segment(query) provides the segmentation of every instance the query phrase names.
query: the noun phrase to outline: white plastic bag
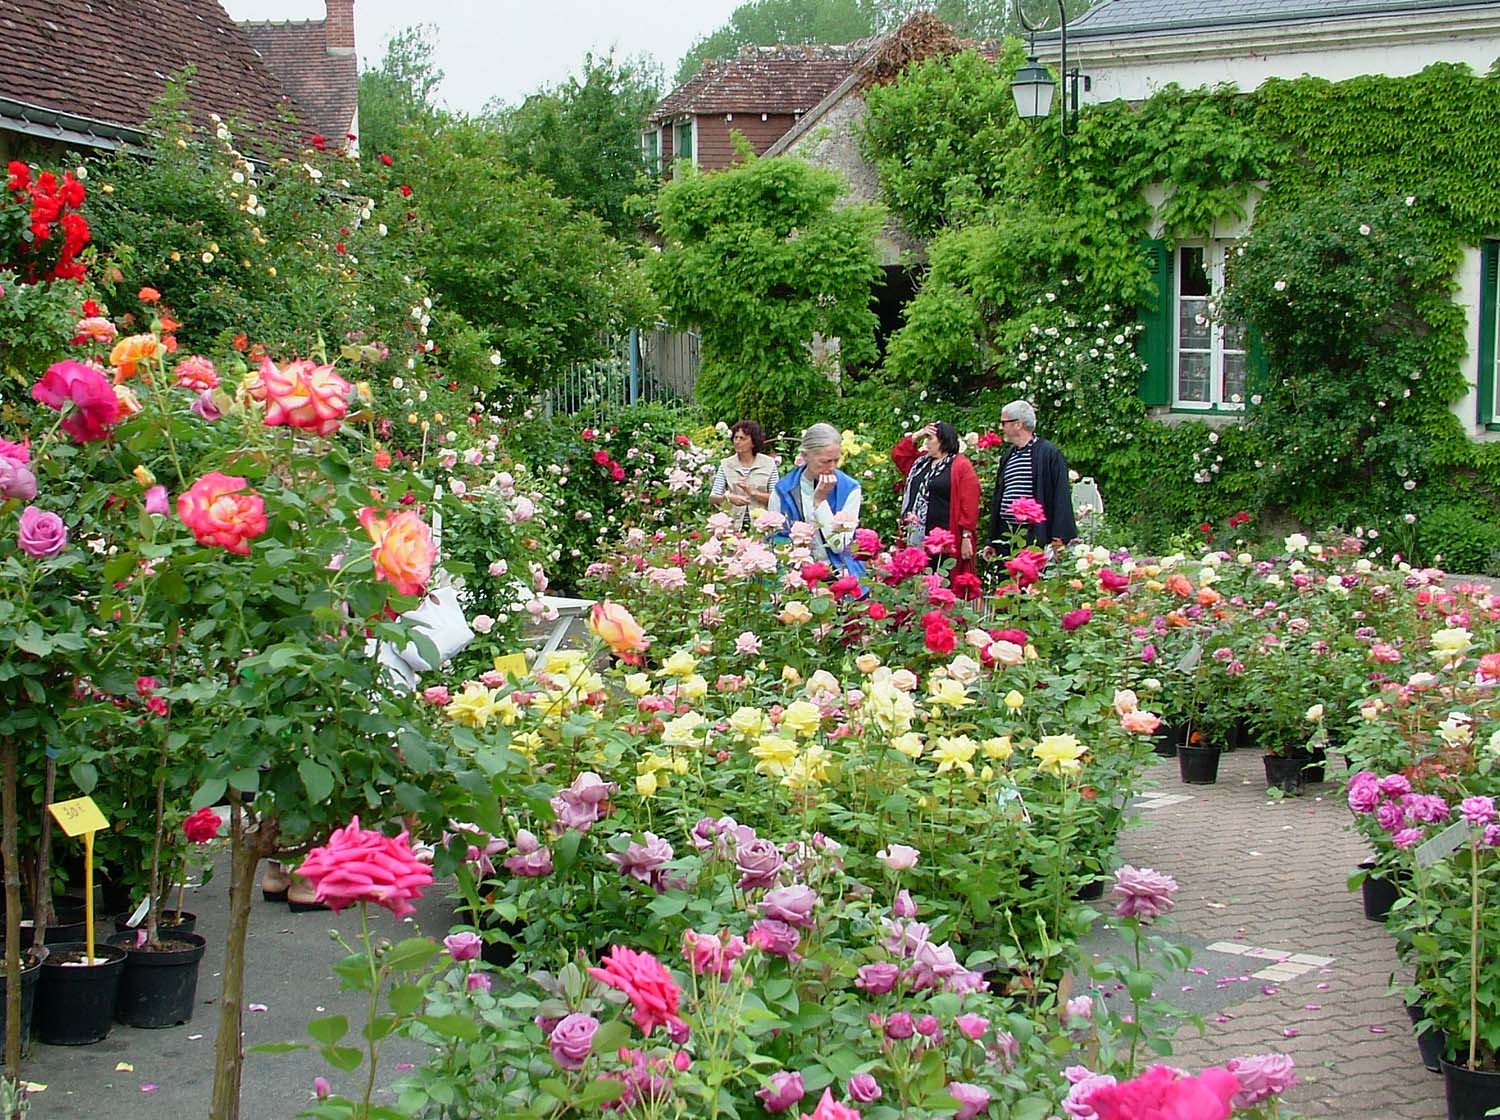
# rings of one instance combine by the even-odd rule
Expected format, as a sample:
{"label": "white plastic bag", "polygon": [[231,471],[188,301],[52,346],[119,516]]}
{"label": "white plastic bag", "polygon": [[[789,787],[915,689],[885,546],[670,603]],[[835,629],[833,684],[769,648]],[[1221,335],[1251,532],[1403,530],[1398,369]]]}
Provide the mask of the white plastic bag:
{"label": "white plastic bag", "polygon": [[[402,617],[436,647],[439,665],[447,661],[467,647],[474,638],[474,633],[467,622],[457,589],[453,585],[431,588],[418,606],[404,613]],[[438,667],[427,663],[415,642],[411,642],[399,651],[399,657],[418,673]]]}

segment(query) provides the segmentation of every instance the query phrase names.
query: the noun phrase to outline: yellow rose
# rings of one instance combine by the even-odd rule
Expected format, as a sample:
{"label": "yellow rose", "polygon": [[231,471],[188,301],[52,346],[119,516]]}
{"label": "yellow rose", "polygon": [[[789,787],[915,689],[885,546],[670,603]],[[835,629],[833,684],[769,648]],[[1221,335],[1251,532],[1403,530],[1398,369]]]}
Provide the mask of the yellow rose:
{"label": "yellow rose", "polygon": [[909,730],[915,714],[915,703],[889,680],[875,680],[871,685],[865,706],[878,726],[888,734],[899,734]]}
{"label": "yellow rose", "polygon": [[1147,589],[1153,592],[1160,592],[1164,590],[1165,586],[1162,582],[1153,578],[1146,581],[1146,585]]}
{"label": "yellow rose", "polygon": [[591,630],[616,653],[637,652],[645,649],[647,644],[643,630],[627,609],[618,604],[606,601],[596,603],[591,610],[589,625]]}
{"label": "yellow rose", "polygon": [[821,692],[838,693],[842,691],[839,680],[832,674],[819,668],[808,679],[804,689],[806,695],[813,696]]}
{"label": "yellow rose", "polygon": [[813,616],[807,605],[799,600],[793,600],[785,606],[778,616],[780,621],[787,624],[800,624],[809,621]]}
{"label": "yellow rose", "polygon": [[987,783],[993,780],[994,776],[994,768],[990,765],[986,764],[980,771],[980,777],[982,781]]}
{"label": "yellow rose", "polygon": [[143,463],[133,468],[132,475],[137,482],[144,488],[149,488],[156,485],[156,479],[153,473]]}
{"label": "yellow rose", "polygon": [[1081,756],[1086,753],[1086,748],[1071,734],[1044,736],[1034,748],[1032,753],[1038,760],[1040,770],[1060,776],[1065,773],[1076,774],[1081,770]]}
{"label": "yellow rose", "polygon": [[635,781],[636,790],[641,797],[649,798],[655,795],[659,787],[659,782],[654,772],[648,772],[638,775]]}
{"label": "yellow rose", "polygon": [[782,727],[802,737],[808,737],[816,733],[822,723],[822,715],[818,707],[805,700],[798,700],[787,706],[782,715],[781,723]]}
{"label": "yellow rose", "polygon": [[651,688],[649,676],[645,673],[638,672],[629,674],[625,677],[624,686],[629,694],[636,697],[644,696]]}
{"label": "yellow rose", "polygon": [[755,770],[760,773],[778,777],[783,776],[797,757],[797,748],[795,740],[779,735],[764,735],[759,737],[756,743],[748,751],[756,760]]}
{"label": "yellow rose", "polygon": [[1000,761],[1008,760],[1015,752],[1009,735],[1005,736],[987,738],[981,744],[981,749],[986,757]]}
{"label": "yellow rose", "polygon": [[891,746],[904,755],[914,760],[921,756],[925,748],[925,744],[922,736],[914,731],[892,738]]}
{"label": "yellow rose", "polygon": [[687,652],[682,649],[673,653],[663,664],[662,670],[666,675],[686,678],[695,672],[698,662]]}
{"label": "yellow rose", "polygon": [[1003,701],[1007,709],[1013,712],[1020,710],[1025,705],[1025,698],[1019,691],[1012,689],[1006,695]]}
{"label": "yellow rose", "polygon": [[731,729],[743,738],[748,739],[760,734],[766,727],[766,719],[764,714],[757,709],[749,706],[739,707],[730,717],[728,723]]}
{"label": "yellow rose", "polygon": [[855,661],[855,665],[861,673],[868,674],[873,673],[881,664],[881,659],[876,655],[872,653],[866,653],[858,656]]}
{"label": "yellow rose", "polygon": [[974,772],[971,761],[976,751],[976,744],[967,736],[943,737],[938,739],[932,756],[938,763],[937,772],[941,773],[957,768],[972,776]]}
{"label": "yellow rose", "polygon": [[476,681],[469,681],[464,684],[462,692],[445,706],[444,712],[451,720],[464,726],[481,729],[497,714],[498,706],[495,696],[495,691]]}
{"label": "yellow rose", "polygon": [[786,665],[781,672],[781,678],[784,683],[795,686],[801,682],[802,678],[800,673],[794,666]]}
{"label": "yellow rose", "polygon": [[681,681],[677,689],[677,696],[692,701],[701,700],[708,693],[708,683],[702,675],[694,674]]}
{"label": "yellow rose", "polygon": [[530,731],[515,736],[511,741],[510,748],[525,757],[530,761],[534,761],[537,752],[543,744],[542,736],[537,731]]}
{"label": "yellow rose", "polygon": [[963,685],[959,681],[947,677],[940,679],[929,679],[929,699],[932,704],[950,707],[955,709],[967,706],[970,702]]}
{"label": "yellow rose", "polygon": [[684,746],[696,743],[703,737],[698,732],[706,723],[704,717],[695,712],[690,712],[665,722],[661,743],[671,746]]}

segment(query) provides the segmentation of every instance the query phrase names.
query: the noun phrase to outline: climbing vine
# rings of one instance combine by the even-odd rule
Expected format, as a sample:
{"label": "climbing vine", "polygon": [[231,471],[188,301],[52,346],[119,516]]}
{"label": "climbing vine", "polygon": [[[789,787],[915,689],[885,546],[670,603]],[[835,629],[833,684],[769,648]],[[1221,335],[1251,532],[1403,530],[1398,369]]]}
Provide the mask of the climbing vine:
{"label": "climbing vine", "polygon": [[[946,203],[929,251],[930,268],[887,352],[884,390],[934,386],[958,407],[1016,386],[1009,351],[1037,297],[1067,276],[1080,280],[1072,311],[1086,316],[1103,306],[1150,306],[1159,298],[1139,248],[1145,238],[1200,238],[1255,211],[1255,233],[1230,280],[1229,307],[1263,337],[1269,368],[1243,426],[1220,436],[1191,420],[1170,435],[1119,446],[1092,466],[1109,492],[1146,495],[1176,482],[1193,495],[1182,512],[1222,510],[1227,493],[1284,510],[1315,525],[1432,520],[1433,534],[1415,533],[1420,550],[1453,552],[1456,506],[1484,516],[1500,489],[1500,444],[1474,442],[1451,410],[1468,390],[1461,372],[1470,356],[1464,310],[1453,302],[1454,277],[1464,249],[1500,232],[1500,181],[1481,170],[1500,165],[1500,79],[1445,62],[1408,77],[1271,80],[1256,90],[1164,88],[1143,103],[1085,105],[1063,155],[1055,125],[1002,133],[1014,146],[965,140],[973,123],[960,114],[948,121],[949,139],[932,122],[910,142],[895,127],[915,106],[940,103],[965,86],[975,103],[993,103],[1009,74],[969,56],[913,67],[891,91],[871,90],[864,144],[881,171],[920,165],[931,179],[931,151],[950,153],[947,177],[928,192]],[[888,206],[916,229],[935,212],[913,210],[909,181],[887,175]],[[1275,285],[1278,259],[1306,295],[1290,303]],[[1361,331],[1319,329],[1331,313],[1360,324]],[[1232,444],[1241,462],[1227,470],[1224,446]],[[1330,469],[1337,446],[1345,469]]]}

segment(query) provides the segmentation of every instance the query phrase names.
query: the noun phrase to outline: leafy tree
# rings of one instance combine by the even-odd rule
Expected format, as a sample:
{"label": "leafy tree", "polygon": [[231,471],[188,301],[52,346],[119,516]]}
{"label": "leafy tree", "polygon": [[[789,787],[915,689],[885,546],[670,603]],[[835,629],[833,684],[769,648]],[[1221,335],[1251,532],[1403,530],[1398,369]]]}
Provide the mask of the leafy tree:
{"label": "leafy tree", "polygon": [[598,59],[587,54],[581,76],[571,76],[561,85],[529,95],[517,108],[491,110],[502,139],[501,153],[518,171],[538,173],[551,181],[557,193],[572,200],[579,209],[598,215],[618,237],[631,232],[633,224],[626,201],[643,186],[644,166],[640,144],[641,124],[660,98],[660,69],[646,59],[617,61],[612,53]]}
{"label": "leafy tree", "polygon": [[697,386],[700,399],[709,412],[723,418],[753,417],[771,432],[783,428],[829,391],[831,382],[816,368],[810,344],[815,335],[839,338],[843,363],[856,365],[873,360],[876,319],[870,307],[872,285],[881,268],[874,243],[882,221],[879,209],[866,205],[837,206],[844,184],[842,177],[787,156],[759,160],[746,151],[746,164],[722,172],[677,178],[660,192],[660,219],[666,249],[652,261],[650,273],[654,288],[677,321],[701,331],[703,363]]}
{"label": "leafy tree", "polygon": [[731,58],[745,45],[771,46],[781,44],[842,44],[875,34],[877,0],[752,0],[733,10],[728,23],[696,41],[679,64],[675,80],[679,86],[693,76],[707,60]]}
{"label": "leafy tree", "polygon": [[428,279],[446,307],[470,323],[499,358],[501,378],[512,387],[529,392],[543,387],[568,363],[604,355],[609,334],[651,320],[651,302],[643,280],[623,245],[609,236],[600,218],[574,212],[541,177],[519,173],[502,161],[502,135],[482,122],[449,118],[437,132],[407,131],[403,139],[404,161],[393,168],[406,176],[426,229],[418,253]]}
{"label": "leafy tree", "polygon": [[440,113],[432,103],[432,97],[445,75],[434,64],[436,26],[423,24],[401,30],[387,40],[385,53],[379,66],[360,75],[358,93],[360,150],[366,162],[378,159],[379,153],[397,150],[403,127],[434,122]]}
{"label": "leafy tree", "polygon": [[1009,83],[1025,57],[1018,42],[1011,41],[995,65],[972,52],[925,60],[910,67],[898,82],[871,87],[866,93],[867,112],[861,138],[863,150],[879,171],[884,199],[911,233],[928,238],[949,221],[955,209],[962,211],[1003,194],[1013,154],[1024,145],[1027,127],[1017,115]]}

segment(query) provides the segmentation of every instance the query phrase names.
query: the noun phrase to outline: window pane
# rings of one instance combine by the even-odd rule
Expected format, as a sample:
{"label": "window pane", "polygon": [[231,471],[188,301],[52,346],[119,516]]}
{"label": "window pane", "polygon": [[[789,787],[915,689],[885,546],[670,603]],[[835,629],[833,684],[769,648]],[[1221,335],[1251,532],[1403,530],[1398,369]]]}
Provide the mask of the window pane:
{"label": "window pane", "polygon": [[1245,357],[1244,352],[1225,350],[1223,357],[1223,384],[1220,403],[1231,404],[1243,403],[1246,396],[1246,380]]}
{"label": "window pane", "polygon": [[1179,295],[1184,296],[1207,297],[1210,293],[1210,282],[1205,266],[1205,250],[1201,247],[1181,247],[1179,251]]}
{"label": "window pane", "polygon": [[1246,347],[1245,342],[1245,328],[1241,323],[1224,322],[1223,327],[1223,345],[1226,350],[1244,351]]}
{"label": "window pane", "polygon": [[1210,355],[1206,352],[1180,352],[1178,362],[1178,373],[1177,396],[1179,401],[1194,403],[1210,403]]}
{"label": "window pane", "polygon": [[1179,300],[1178,317],[1178,334],[1179,348],[1208,350],[1211,343],[1211,326],[1207,318],[1207,299],[1183,297]]}

